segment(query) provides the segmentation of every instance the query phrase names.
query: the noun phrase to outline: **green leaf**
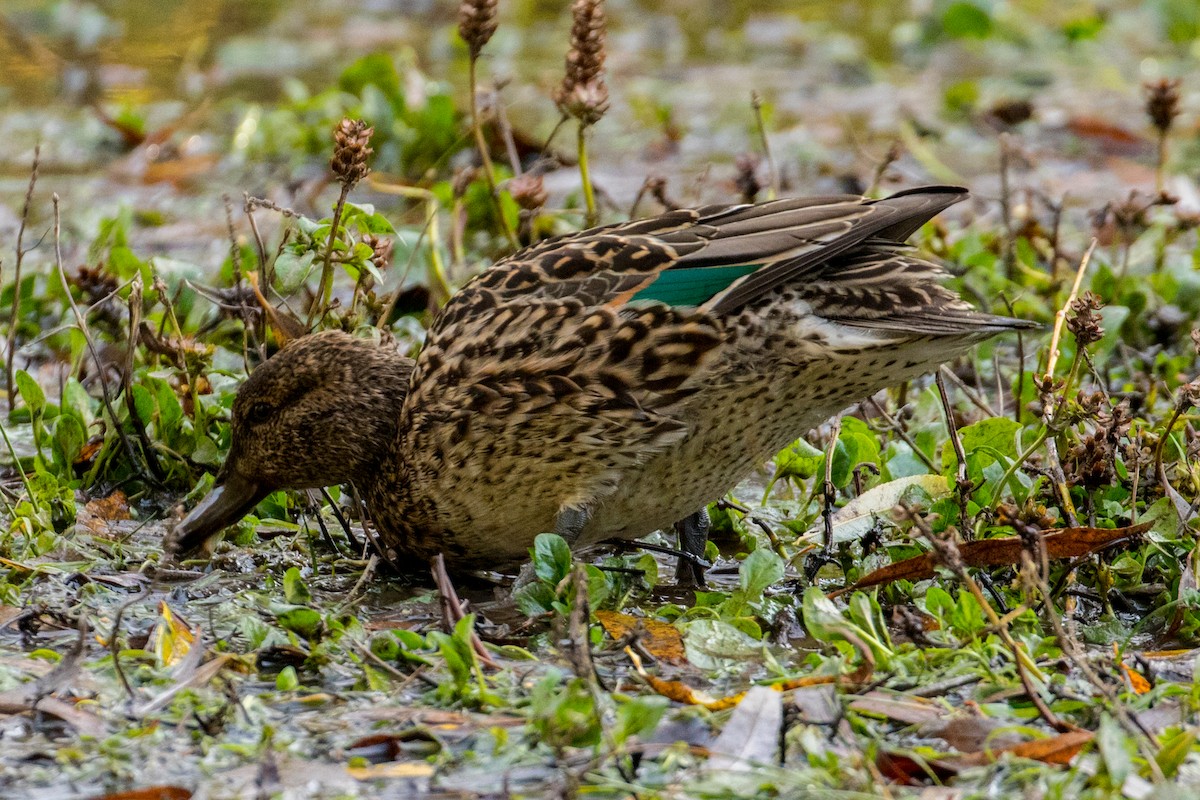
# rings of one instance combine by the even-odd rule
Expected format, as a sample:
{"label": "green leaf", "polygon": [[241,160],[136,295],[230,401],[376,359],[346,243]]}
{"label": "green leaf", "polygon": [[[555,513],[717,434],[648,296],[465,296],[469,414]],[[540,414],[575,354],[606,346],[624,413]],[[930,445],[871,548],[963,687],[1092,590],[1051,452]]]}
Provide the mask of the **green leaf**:
{"label": "green leaf", "polygon": [[156,378],[152,378],[145,381],[153,387],[158,411],[158,426],[157,430],[160,437],[169,442],[173,440],[180,429],[184,415],[183,408],[174,390],[167,381]]}
{"label": "green leaf", "polygon": [[370,636],[369,645],[372,654],[385,661],[393,661],[399,658],[401,653],[401,644],[396,637],[390,631],[380,631]]}
{"label": "green leaf", "polygon": [[297,253],[291,249],[286,249],[277,256],[274,265],[274,273],[276,286],[281,293],[288,294],[296,291],[305,283],[313,268],[316,255],[313,251],[308,251]]}
{"label": "green leaf", "polygon": [[53,442],[54,458],[61,474],[70,476],[72,467],[87,440],[86,432],[75,416],[70,414],[64,414],[57,418],[54,425]]}
{"label": "green leaf", "polygon": [[298,606],[292,608],[288,608],[276,614],[276,618],[281,627],[309,640],[316,639],[322,627],[322,618],[318,612],[310,608]]}
{"label": "green leaf", "polygon": [[36,419],[44,414],[47,404],[45,394],[32,376],[24,370],[17,370],[14,377],[18,392],[29,410],[32,417]]}
{"label": "green leaf", "polygon": [[285,598],[288,603],[296,605],[309,605],[312,601],[312,595],[302,578],[298,568],[292,567],[285,572],[283,581]]}
{"label": "green leaf", "polygon": [[153,397],[147,388],[141,384],[133,384],[130,388],[134,402],[134,408],[139,419],[145,425],[150,425],[153,421],[156,405]]}
{"label": "green leaf", "polygon": [[716,669],[729,666],[730,661],[742,663],[762,652],[762,643],[733,625],[717,619],[699,619],[686,625],[684,632],[685,649],[687,660],[694,666],[700,669]]}
{"label": "green leaf", "polygon": [[774,484],[780,480],[795,480],[800,481],[808,479],[819,473],[825,454],[802,438],[792,443],[789,447],[779,452],[774,459],[775,467],[775,472],[765,491],[768,496]]}
{"label": "green leaf", "polygon": [[1017,443],[1017,439],[1022,426],[1014,420],[1002,417],[992,417],[966,427],[959,431],[960,440],[967,455],[983,447],[990,448],[1010,458],[1015,458],[1019,455]]}
{"label": "green leaf", "polygon": [[1170,735],[1165,735],[1160,738],[1161,745],[1155,757],[1165,777],[1172,778],[1178,773],[1179,769],[1190,753],[1197,741],[1196,735],[1190,731],[1184,730],[1179,730]]}
{"label": "green leaf", "polygon": [[299,681],[297,673],[294,667],[290,665],[287,666],[277,675],[275,684],[278,691],[293,691],[299,688]]}
{"label": "green leaf", "polygon": [[645,737],[654,732],[669,706],[668,698],[656,696],[635,696],[618,705],[615,725],[613,736],[617,744],[622,744],[635,735]]}
{"label": "green leaf", "polygon": [[535,573],[541,580],[554,584],[558,584],[569,574],[571,567],[571,551],[565,540],[560,535],[549,533],[543,533],[536,536],[532,556]]}
{"label": "green leaf", "polygon": [[747,601],[756,602],[761,599],[765,590],[784,576],[785,568],[783,561],[777,554],[768,549],[760,547],[752,552],[742,563],[739,572],[739,585]]}
{"label": "green leaf", "polygon": [[942,26],[945,33],[952,37],[959,38],[974,38],[983,39],[988,37],[992,31],[992,20],[988,13],[977,5],[970,2],[956,2],[947,7],[942,16]]}

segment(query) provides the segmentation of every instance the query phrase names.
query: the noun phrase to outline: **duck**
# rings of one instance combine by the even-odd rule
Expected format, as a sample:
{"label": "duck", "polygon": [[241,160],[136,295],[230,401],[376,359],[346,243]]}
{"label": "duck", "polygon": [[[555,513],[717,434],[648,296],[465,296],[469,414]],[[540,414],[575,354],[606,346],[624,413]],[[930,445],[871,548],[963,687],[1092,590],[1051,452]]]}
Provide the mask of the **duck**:
{"label": "duck", "polygon": [[332,329],[298,338],[258,366],[239,389],[231,408],[231,446],[209,494],[167,535],[166,550],[177,555],[202,550],[272,491],[352,484],[360,493],[386,554],[402,567],[424,565],[440,553],[452,570],[500,570],[526,562],[537,534],[556,532],[575,550],[675,529],[682,554],[675,577],[680,584],[701,584],[709,521],[706,509],[794,440],[856,402],[926,374],[996,334],[1038,326],[1032,322],[980,312],[943,284],[948,272],[904,243],[925,223],[969,194],[958,186],[923,186],[876,199],[855,195],[812,196],[678,210],[547,239],[500,260],[464,285],[435,316],[415,360],[375,341]]}

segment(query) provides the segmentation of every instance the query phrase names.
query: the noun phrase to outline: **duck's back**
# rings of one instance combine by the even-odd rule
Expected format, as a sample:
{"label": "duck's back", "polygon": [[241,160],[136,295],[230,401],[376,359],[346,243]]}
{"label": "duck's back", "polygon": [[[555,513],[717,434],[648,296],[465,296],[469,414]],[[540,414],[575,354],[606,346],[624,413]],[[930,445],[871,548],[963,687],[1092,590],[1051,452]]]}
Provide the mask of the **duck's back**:
{"label": "duck's back", "polygon": [[941,269],[910,254],[899,244],[934,214],[966,195],[960,190],[934,186],[875,201],[853,196],[783,200],[757,205],[686,210],[544,242],[493,266],[453,297],[430,329],[404,405],[396,457],[404,465],[400,475],[368,489],[377,522],[399,549],[428,556],[440,551],[464,566],[496,566],[523,558],[537,533],[552,530],[562,509],[585,509],[590,517],[578,543],[639,537],[685,516],[724,494],[750,470],[818,422],[879,389],[918,376],[988,336],[1024,323],[977,313],[940,283]]}

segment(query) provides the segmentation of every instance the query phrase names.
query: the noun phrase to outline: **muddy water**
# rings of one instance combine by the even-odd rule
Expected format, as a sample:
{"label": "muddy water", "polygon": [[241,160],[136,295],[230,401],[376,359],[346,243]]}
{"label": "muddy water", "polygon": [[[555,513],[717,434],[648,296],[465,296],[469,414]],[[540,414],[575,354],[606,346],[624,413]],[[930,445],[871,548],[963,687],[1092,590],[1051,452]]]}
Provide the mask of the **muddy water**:
{"label": "muddy water", "polygon": [[[920,0],[851,2],[626,0],[609,2],[611,111],[593,134],[597,183],[624,208],[650,172],[670,177],[675,198],[689,203],[735,196],[733,161],[738,154],[761,151],[749,104],[752,89],[765,99],[770,141],[786,192],[852,188],[867,183],[888,145],[899,137],[909,146],[888,177],[896,183],[964,181],[989,195],[995,187],[996,127],[986,119],[987,109],[1012,100],[1032,100],[1035,118],[1021,129],[1034,151],[1030,164],[1049,192],[1097,193],[1148,182],[1145,143],[1113,148],[1112,140],[1080,137],[1070,123],[1082,116],[1115,122],[1145,137],[1137,88],[1140,80],[1193,69],[1200,48],[1179,33],[1181,22],[1157,6],[1129,1],[1106,4],[1100,32],[1071,43],[1064,34],[1102,19],[1089,3],[1058,4],[1035,0],[1005,3],[995,18],[949,21],[941,4]],[[42,142],[44,189],[59,191],[81,236],[122,203],[155,211],[186,224],[145,233],[148,247],[203,263],[218,256],[202,246],[222,224],[219,193],[253,192],[322,170],[316,162],[298,175],[267,170],[238,149],[237,132],[258,104],[280,100],[297,80],[317,91],[330,86],[344,67],[362,54],[383,50],[409,60],[429,77],[463,91],[466,53],[455,33],[456,3],[445,0],[362,0],[339,2],[113,0],[102,3],[7,0],[0,12],[0,232],[11,232],[35,142]],[[549,95],[560,74],[569,23],[566,2],[502,2],[501,26],[486,51],[483,75],[508,82],[502,98],[515,125],[537,141],[549,134],[558,118]],[[180,186],[160,183],[144,167],[145,152],[129,152],[102,116],[118,119],[134,113],[148,130],[172,129],[166,144],[212,160]],[[551,191],[562,195],[574,189],[571,170],[550,177]]]}

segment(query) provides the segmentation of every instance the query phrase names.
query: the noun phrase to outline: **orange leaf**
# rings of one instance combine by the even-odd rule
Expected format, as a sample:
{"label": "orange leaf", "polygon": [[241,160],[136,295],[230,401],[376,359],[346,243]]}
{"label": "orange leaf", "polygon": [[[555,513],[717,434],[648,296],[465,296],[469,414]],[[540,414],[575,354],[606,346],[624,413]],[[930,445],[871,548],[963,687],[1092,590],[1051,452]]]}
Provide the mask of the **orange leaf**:
{"label": "orange leaf", "polygon": [[637,617],[611,611],[602,610],[594,613],[596,617],[611,638],[619,640],[633,633],[637,636],[642,647],[657,660],[673,664],[686,664],[686,659],[683,640],[679,631],[675,626],[657,620]]}
{"label": "orange leaf", "polygon": [[1118,663],[1126,678],[1132,691],[1139,695],[1148,693],[1153,688],[1148,680],[1138,672],[1130,667],[1120,660],[1120,653],[1117,643],[1113,641],[1112,646],[1114,657],[1118,659]]}
{"label": "orange leaf", "polygon": [[127,520],[131,518],[128,502],[125,493],[118,489],[106,497],[90,500],[85,506],[85,510],[98,518],[106,521]]}
{"label": "orange leaf", "polygon": [[1093,734],[1087,731],[1072,731],[1052,737],[1027,742],[1008,748],[1003,748],[991,751],[996,754],[1007,752],[1015,756],[1032,759],[1051,764],[1067,765],[1092,738]]}
{"label": "orange leaf", "polygon": [[193,795],[192,791],[183,787],[166,785],[146,787],[129,791],[93,796],[92,800],[189,800]]}
{"label": "orange leaf", "polygon": [[[657,693],[676,702],[691,705],[699,705],[713,711],[727,710],[737,705],[747,693],[741,692],[722,698],[713,698],[681,682],[664,680],[646,672],[640,657],[630,647],[626,647],[625,652],[633,664],[636,672]],[[768,688],[781,692],[811,686],[845,682],[841,676],[807,676],[769,685]]]}

